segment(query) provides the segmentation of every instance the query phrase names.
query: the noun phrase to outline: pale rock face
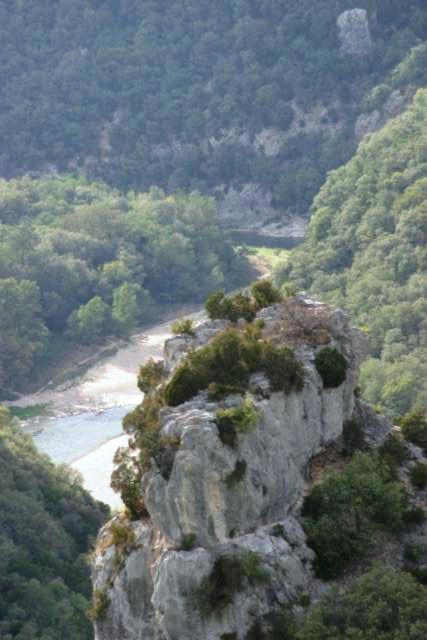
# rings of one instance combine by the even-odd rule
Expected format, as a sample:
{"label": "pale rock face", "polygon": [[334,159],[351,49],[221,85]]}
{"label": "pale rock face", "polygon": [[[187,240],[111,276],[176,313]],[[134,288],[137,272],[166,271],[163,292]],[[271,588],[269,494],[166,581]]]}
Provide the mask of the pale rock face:
{"label": "pale rock face", "polygon": [[337,22],[339,33],[339,37],[341,45],[341,53],[345,55],[356,56],[363,56],[368,54],[372,48],[372,42],[369,25],[367,11],[363,9],[356,8],[351,10],[346,11],[339,15]]}
{"label": "pale rock face", "polygon": [[266,223],[273,221],[277,218],[278,214],[277,210],[272,206],[272,194],[263,190],[260,186],[254,183],[245,183],[239,191],[231,186],[228,188],[224,186],[217,189],[218,196],[218,218],[222,226],[239,229],[250,229],[254,231],[261,229]]}
{"label": "pale rock face", "polygon": [[[96,640],[218,640],[222,634],[236,634],[237,640],[243,640],[254,623],[276,607],[295,602],[301,592],[310,590],[312,552],[306,546],[304,533],[296,519],[306,485],[310,458],[341,435],[344,421],[352,416],[355,404],[354,395],[359,361],[366,347],[361,335],[349,326],[346,315],[300,296],[293,307],[278,304],[261,311],[257,316],[265,321],[265,335],[281,335],[284,319],[294,312],[298,332],[301,318],[314,319],[309,341],[294,344],[297,357],[303,362],[306,373],[304,390],[287,394],[271,391],[264,375],[258,372],[252,376],[248,393],[259,417],[248,433],[238,435],[237,448],[222,444],[215,419],[219,404],[208,400],[206,391],[176,408],[164,407],[160,414],[162,435],[179,437],[180,443],[167,481],[154,463],[142,479],[144,498],[150,518],[144,522],[130,523],[135,535],[135,545],[126,553],[113,545],[108,525],[101,532],[94,561],[93,576],[95,589],[106,589],[110,602],[104,618],[95,622]],[[216,559],[221,556],[241,556],[246,549],[255,552],[267,576],[266,581],[254,584],[246,579],[242,590],[234,593],[229,604],[214,615],[201,615],[194,596],[203,579],[210,575]],[[320,322],[330,344],[344,354],[348,363],[347,378],[339,388],[325,389],[314,365],[315,353],[320,347],[314,336]],[[166,345],[167,367],[172,370],[188,350],[205,342],[222,329],[225,323],[207,321],[198,326],[195,338],[174,338]],[[226,480],[238,461],[245,461],[246,469],[241,480],[231,486]],[[359,404],[357,414],[374,424],[375,416]],[[195,537],[194,548],[185,552],[179,548],[192,533]],[[241,403],[242,397],[235,395],[225,399],[221,406],[234,406]]]}
{"label": "pale rock face", "polygon": [[358,142],[366,136],[376,131],[385,125],[388,120],[402,113],[407,106],[410,100],[413,95],[413,91],[409,90],[403,92],[399,90],[393,90],[381,109],[376,109],[369,113],[363,113],[358,116],[355,125],[355,136]]}

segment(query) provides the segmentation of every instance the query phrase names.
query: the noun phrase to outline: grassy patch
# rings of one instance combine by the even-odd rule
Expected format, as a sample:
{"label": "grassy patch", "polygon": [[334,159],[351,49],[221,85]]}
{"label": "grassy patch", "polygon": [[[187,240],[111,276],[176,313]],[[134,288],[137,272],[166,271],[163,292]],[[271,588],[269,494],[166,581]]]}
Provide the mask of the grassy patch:
{"label": "grassy patch", "polygon": [[260,247],[252,246],[245,247],[250,254],[255,256],[261,259],[268,266],[271,271],[278,266],[282,266],[288,261],[291,250],[287,249],[277,248]]}

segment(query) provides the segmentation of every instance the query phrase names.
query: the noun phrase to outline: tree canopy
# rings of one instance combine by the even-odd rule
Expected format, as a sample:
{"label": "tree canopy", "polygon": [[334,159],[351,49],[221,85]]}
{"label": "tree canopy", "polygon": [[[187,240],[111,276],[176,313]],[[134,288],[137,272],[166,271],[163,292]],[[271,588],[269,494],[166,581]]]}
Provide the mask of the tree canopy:
{"label": "tree canopy", "polygon": [[213,287],[238,283],[240,261],[226,238],[217,225],[213,200],[198,194],[167,196],[158,188],[142,194],[129,193],[126,197],[103,184],[64,176],[37,180],[27,177],[0,182],[0,388],[15,388],[30,378],[36,364],[41,364],[58,340],[65,336],[77,343],[91,343],[108,334],[127,335],[133,327],[152,318],[156,304],[200,300]]}
{"label": "tree canopy", "polygon": [[[0,31],[2,46],[0,54],[0,174],[8,177],[28,171],[44,172],[55,167],[61,172],[82,169],[120,188],[147,190],[153,183],[171,191],[182,188],[209,192],[214,185],[252,181],[273,192],[277,207],[306,212],[327,171],[350,157],[354,147],[353,126],[360,109],[376,106],[396,86],[425,77],[425,66],[412,55],[391,78],[383,78],[427,37],[424,0],[406,0],[404,12],[397,0],[359,0],[357,7],[368,9],[374,45],[372,52],[360,60],[341,56],[336,21],[340,12],[354,8],[354,0],[333,0],[318,3],[311,0],[219,0],[91,0],[27,1],[9,0],[0,6]],[[258,153],[238,138],[243,129],[251,139],[266,127],[290,133],[277,156]],[[228,142],[217,146],[214,141],[225,135]],[[326,108],[319,117],[313,115],[322,105]],[[382,87],[370,93],[380,82]]]}
{"label": "tree canopy", "polygon": [[307,240],[292,255],[287,266],[278,273],[278,278],[289,280],[299,289],[308,289],[315,295],[350,311],[353,319],[366,331],[369,338],[371,357],[362,367],[361,385],[365,398],[392,416],[402,415],[414,407],[427,405],[427,391],[425,384],[427,377],[427,283],[426,276],[427,254],[426,244],[427,214],[427,145],[425,133],[427,125],[427,90],[419,90],[409,109],[359,146],[357,153],[350,162],[332,173],[315,199]]}
{"label": "tree canopy", "polygon": [[60,637],[66,640],[89,640],[92,636],[91,626],[86,616],[91,592],[89,568],[86,557],[90,544],[109,512],[107,506],[94,501],[80,485],[78,477],[67,467],[56,468],[46,457],[37,453],[29,437],[25,436],[4,407],[0,407],[0,633],[3,640],[56,640]]}

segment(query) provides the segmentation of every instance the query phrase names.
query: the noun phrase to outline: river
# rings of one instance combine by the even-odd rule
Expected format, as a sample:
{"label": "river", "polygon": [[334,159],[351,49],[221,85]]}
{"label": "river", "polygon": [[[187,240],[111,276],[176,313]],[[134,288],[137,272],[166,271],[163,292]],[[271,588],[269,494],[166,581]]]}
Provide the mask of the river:
{"label": "river", "polygon": [[[20,399],[19,406],[46,404],[53,415],[28,421],[24,424],[24,430],[32,435],[35,444],[39,451],[46,454],[56,463],[66,463],[81,473],[85,488],[96,498],[108,504],[113,508],[120,508],[122,504],[120,498],[110,487],[110,478],[113,467],[113,458],[117,448],[127,444],[127,438],[122,429],[122,417],[142,401],[143,395],[137,387],[137,375],[139,366],[151,357],[162,358],[164,341],[172,335],[171,320],[147,328],[146,332],[132,336],[129,345],[91,367],[79,380],[51,389],[46,389]],[[196,324],[204,318],[202,310],[188,314]]]}
{"label": "river", "polygon": [[[171,325],[174,319],[148,327],[145,332],[133,335],[128,345],[120,348],[113,356],[108,356],[93,366],[80,378],[55,386],[54,381],[39,392],[19,398],[18,406],[44,405],[48,407],[50,417],[35,418],[24,423],[23,429],[32,435],[35,444],[39,451],[46,454],[56,463],[65,463],[80,472],[85,488],[96,498],[110,505],[113,509],[123,507],[120,498],[110,487],[110,478],[113,467],[113,458],[117,448],[127,444],[127,438],[122,429],[122,418],[142,400],[143,396],[137,386],[138,367],[151,357],[162,358],[164,341],[171,336]],[[197,325],[205,316],[204,312],[193,308],[184,309]],[[297,243],[292,239],[288,239],[291,245]],[[245,236],[245,241],[254,239]],[[282,238],[280,246],[285,246]]]}

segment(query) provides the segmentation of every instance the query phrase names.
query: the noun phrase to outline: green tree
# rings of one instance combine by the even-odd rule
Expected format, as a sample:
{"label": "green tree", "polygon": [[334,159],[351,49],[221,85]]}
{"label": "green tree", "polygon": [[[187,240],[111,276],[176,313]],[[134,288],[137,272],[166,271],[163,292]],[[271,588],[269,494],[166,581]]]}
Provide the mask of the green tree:
{"label": "green tree", "polygon": [[108,306],[99,296],[95,296],[85,304],[80,306],[70,317],[69,324],[72,335],[87,343],[99,339],[105,332],[109,321],[110,311]]}
{"label": "green tree", "polygon": [[420,584],[408,573],[393,570],[382,565],[377,565],[364,575],[356,579],[345,592],[334,589],[321,598],[320,603],[311,610],[297,635],[298,640],[347,640],[351,639],[364,640],[421,640],[427,635],[427,587]]}

